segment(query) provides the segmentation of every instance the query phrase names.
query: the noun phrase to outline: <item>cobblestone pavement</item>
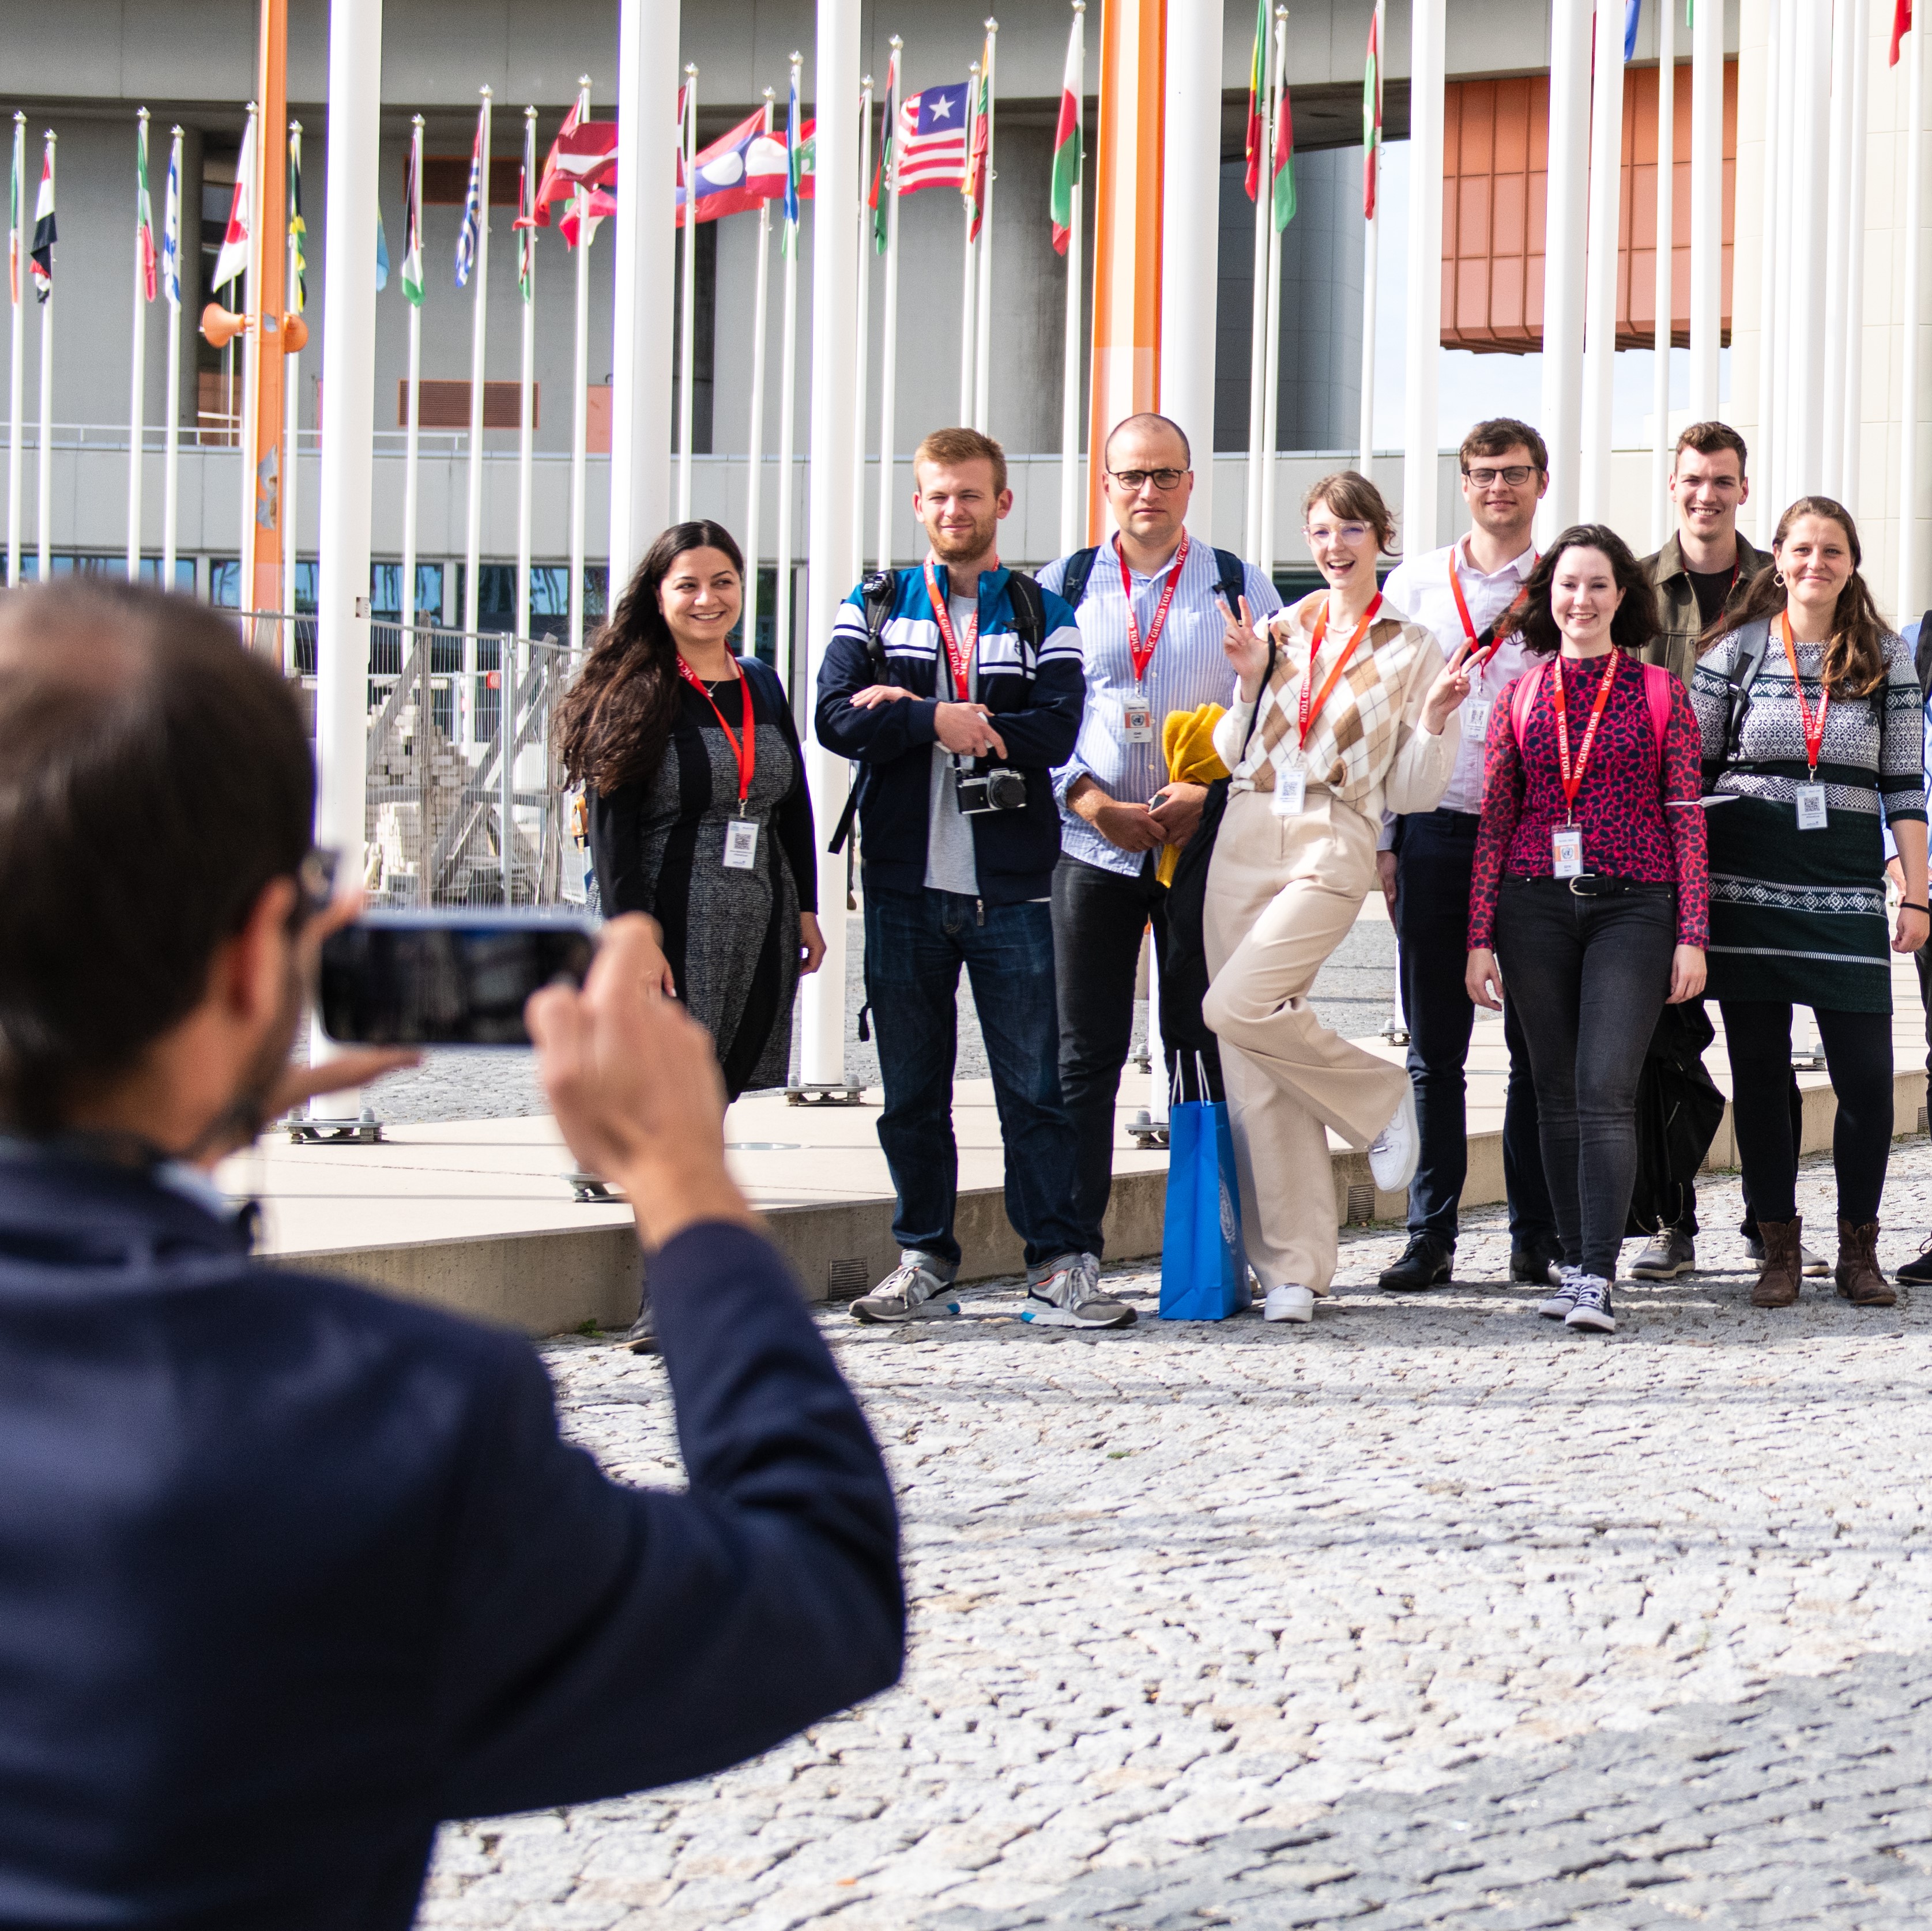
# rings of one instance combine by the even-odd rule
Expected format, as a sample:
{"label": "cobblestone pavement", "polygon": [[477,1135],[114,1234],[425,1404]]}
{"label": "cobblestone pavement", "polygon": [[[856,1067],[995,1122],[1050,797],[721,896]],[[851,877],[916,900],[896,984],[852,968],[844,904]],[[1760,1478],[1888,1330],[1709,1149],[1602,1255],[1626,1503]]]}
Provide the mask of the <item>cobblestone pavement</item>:
{"label": "cobblestone pavement", "polygon": [[[945,1327],[867,1330],[828,1309],[825,1330],[865,1400],[901,1486],[913,1605],[911,1659],[901,1687],[730,1774],[658,1794],[446,1831],[423,1922],[435,1927],[839,1927],[854,1931],[1004,1931],[1009,1927],[1652,1925],[1920,1927],[1932,1921],[1932,1547],[1926,1513],[1932,1294],[1856,1311],[1818,1283],[1788,1312],[1750,1309],[1734,1180],[1703,1188],[1703,1276],[1620,1294],[1617,1335],[1585,1337],[1538,1321],[1506,1276],[1507,1232],[1494,1210],[1466,1222],[1455,1288],[1398,1300],[1369,1285],[1400,1243],[1391,1229],[1348,1237],[1338,1288],[1312,1327],[1159,1323],[1153,1272],[1116,1271],[1144,1318],[1129,1331],[1082,1335],[1022,1324],[1012,1283],[993,1286]],[[626,1477],[668,1484],[680,1479],[662,1365],[573,1339],[548,1350],[571,1430]],[[1932,1146],[1898,1148],[1882,1254],[1893,1265],[1912,1252],[1932,1191]],[[1828,1225],[1829,1174],[1812,1165],[1800,1204]]]}

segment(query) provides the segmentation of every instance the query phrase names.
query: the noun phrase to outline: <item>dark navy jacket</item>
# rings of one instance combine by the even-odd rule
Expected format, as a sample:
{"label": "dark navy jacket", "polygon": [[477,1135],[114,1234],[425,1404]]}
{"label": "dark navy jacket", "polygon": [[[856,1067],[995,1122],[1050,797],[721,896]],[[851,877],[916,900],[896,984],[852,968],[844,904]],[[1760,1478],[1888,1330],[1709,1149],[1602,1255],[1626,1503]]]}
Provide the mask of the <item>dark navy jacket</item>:
{"label": "dark navy jacket", "polygon": [[268,1931],[400,1931],[412,1922],[437,1821],[570,1804],[716,1771],[896,1680],[904,1617],[892,1494],[878,1450],[782,1261],[758,1236],[719,1224],[688,1230],[652,1262],[652,1293],[690,1486],[688,1494],[628,1489],[560,1439],[550,1383],[522,1339],[328,1279],[303,1277],[254,1264],[236,1227],[142,1175],[17,1149],[0,1157],[0,1926]]}
{"label": "dark navy jacket", "polygon": [[[921,568],[900,570],[893,605],[882,631],[889,682],[916,694],[916,699],[855,709],[850,697],[874,681],[868,652],[862,596],[856,589],[842,607],[820,672],[815,714],[818,739],[832,751],[861,763],[858,813],[866,880],[870,886],[914,892],[923,889],[926,873],[932,755],[938,703],[953,694],[943,643]],[[1054,593],[1042,592],[1046,631],[1036,655],[1015,629],[1007,586],[1011,573],[1003,568],[979,577],[978,700],[994,714],[1010,765],[1025,772],[1028,797],[1024,810],[971,817],[980,896],[988,904],[1018,903],[1048,897],[1060,847],[1060,820],[1051,774],[1072,754],[1082,716],[1085,684],[1081,637],[1072,609]],[[950,595],[944,567],[935,565],[943,595]]]}

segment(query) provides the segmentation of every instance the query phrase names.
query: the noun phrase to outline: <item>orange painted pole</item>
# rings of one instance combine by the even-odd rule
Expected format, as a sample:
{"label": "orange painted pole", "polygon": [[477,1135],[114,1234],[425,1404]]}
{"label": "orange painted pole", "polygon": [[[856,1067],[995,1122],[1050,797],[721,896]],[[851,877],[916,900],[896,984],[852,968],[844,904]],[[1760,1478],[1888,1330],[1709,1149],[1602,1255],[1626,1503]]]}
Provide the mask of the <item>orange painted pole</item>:
{"label": "orange painted pole", "polygon": [[1096,189],[1089,445],[1088,541],[1098,543],[1106,535],[1101,484],[1104,441],[1114,424],[1131,413],[1158,409],[1166,0],[1102,0],[1097,138],[1096,141]]}
{"label": "orange painted pole", "polygon": [[[262,0],[258,98],[261,105],[257,139],[257,223],[251,236],[250,326],[255,331],[256,364],[254,422],[247,427],[254,461],[254,519],[243,534],[243,589],[248,608],[262,612],[282,610],[284,387],[284,355],[287,352],[286,273],[287,95],[286,91],[287,0]],[[280,657],[282,627],[276,625],[259,640]]]}

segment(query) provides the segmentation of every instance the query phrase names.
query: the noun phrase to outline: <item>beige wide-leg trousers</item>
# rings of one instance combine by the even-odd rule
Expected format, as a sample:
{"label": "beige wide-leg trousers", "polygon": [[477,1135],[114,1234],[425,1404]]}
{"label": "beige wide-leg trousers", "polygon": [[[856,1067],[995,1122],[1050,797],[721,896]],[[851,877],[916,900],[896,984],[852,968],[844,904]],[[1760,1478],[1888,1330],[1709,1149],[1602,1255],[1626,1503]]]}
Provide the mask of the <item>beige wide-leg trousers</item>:
{"label": "beige wide-leg trousers", "polygon": [[1264,1289],[1292,1284],[1326,1294],[1336,1264],[1338,1223],[1326,1129],[1359,1149],[1370,1144],[1396,1111],[1408,1081],[1406,1070],[1354,1046],[1321,1024],[1306,997],[1320,968],[1347,934],[1376,879],[1376,826],[1319,789],[1311,789],[1306,808],[1292,819],[1275,817],[1270,793],[1232,792],[1210,863],[1204,909],[1204,945],[1210,982],[1203,1016],[1219,1039],[1238,1174],[1246,1255]]}

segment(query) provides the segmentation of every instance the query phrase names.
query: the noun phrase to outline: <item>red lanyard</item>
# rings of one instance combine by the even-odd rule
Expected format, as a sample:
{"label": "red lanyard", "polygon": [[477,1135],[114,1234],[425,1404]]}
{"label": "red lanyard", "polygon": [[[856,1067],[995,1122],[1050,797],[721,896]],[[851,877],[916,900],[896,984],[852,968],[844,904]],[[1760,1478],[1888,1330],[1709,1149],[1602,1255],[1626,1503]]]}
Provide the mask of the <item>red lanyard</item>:
{"label": "red lanyard", "polygon": [[1326,634],[1329,606],[1326,599],[1317,619],[1311,640],[1307,670],[1302,680],[1298,709],[1299,745],[1304,751],[1310,730],[1356,649],[1372,623],[1384,599],[1378,591],[1317,694],[1312,683],[1314,667]]}
{"label": "red lanyard", "polygon": [[[1460,544],[1453,548],[1449,561],[1449,582],[1468,646],[1473,652],[1479,641],[1460,583],[1456,562]],[[1500,648],[1504,638],[1499,634],[1493,637],[1489,648],[1471,660],[1478,670],[1485,667]],[[1495,625],[1498,631],[1504,619],[1520,608],[1528,596],[1528,583],[1524,581],[1516,597]],[[1532,550],[1532,568],[1538,559],[1538,553]]]}
{"label": "red lanyard", "polygon": [[747,687],[741,674],[739,680],[741,695],[742,740],[731,728],[710,691],[680,655],[677,661],[680,674],[710,704],[731,748],[740,772],[739,806],[742,816],[754,772],[756,754],[756,723]]}
{"label": "red lanyard", "polygon": [[1132,590],[1130,568],[1125,557],[1117,550],[1122,580],[1127,640],[1136,690],[1142,685],[1146,667],[1151,659],[1163,629],[1189,551],[1190,540],[1185,531],[1159,599],[1144,646],[1142,643],[1132,604]]}
{"label": "red lanyard", "polygon": [[1808,705],[1802,688],[1788,611],[1780,611],[1779,618],[1784,646],[1792,673],[1795,698],[1798,710],[1810,778],[1815,781],[1830,700],[1829,688],[1821,686],[1819,706],[1814,718]]}
{"label": "red lanyard", "polygon": [[1553,703],[1557,726],[1561,781],[1570,823],[1574,823],[1574,802],[1580,791],[1595,736],[1616,675],[1620,652],[1612,647],[1597,694],[1572,772],[1562,664],[1560,657],[1553,665]]}
{"label": "red lanyard", "polygon": [[976,603],[968,628],[965,645],[962,652],[954,626],[947,598],[941,594],[930,558],[922,564],[928,599],[943,639],[958,702],[970,702],[969,669],[976,646],[979,628],[979,613]]}

